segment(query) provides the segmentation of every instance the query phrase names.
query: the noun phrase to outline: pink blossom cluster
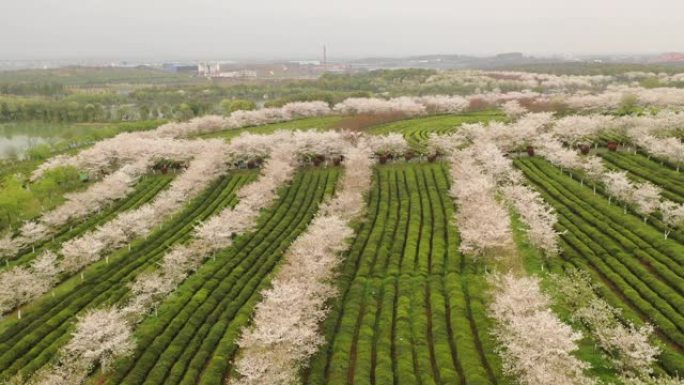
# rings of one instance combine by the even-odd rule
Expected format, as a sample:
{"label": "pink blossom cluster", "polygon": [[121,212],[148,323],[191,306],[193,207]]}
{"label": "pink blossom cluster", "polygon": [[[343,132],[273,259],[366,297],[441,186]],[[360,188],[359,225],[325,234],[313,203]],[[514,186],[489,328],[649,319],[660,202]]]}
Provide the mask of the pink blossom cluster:
{"label": "pink blossom cluster", "polygon": [[363,142],[357,146],[348,148],[345,152],[345,172],[340,182],[336,195],[322,206],[319,213],[309,225],[306,231],[295,240],[286,253],[284,265],[272,282],[272,287],[264,292],[262,301],[257,306],[253,320],[253,326],[244,330],[239,343],[241,349],[235,364],[239,377],[235,382],[241,384],[291,384],[296,382],[299,370],[324,342],[317,325],[328,315],[327,302],[337,293],[333,282],[335,270],[341,260],[339,253],[347,248],[347,241],[353,234],[350,221],[362,214],[364,203],[363,198],[370,188],[372,171],[371,150]]}

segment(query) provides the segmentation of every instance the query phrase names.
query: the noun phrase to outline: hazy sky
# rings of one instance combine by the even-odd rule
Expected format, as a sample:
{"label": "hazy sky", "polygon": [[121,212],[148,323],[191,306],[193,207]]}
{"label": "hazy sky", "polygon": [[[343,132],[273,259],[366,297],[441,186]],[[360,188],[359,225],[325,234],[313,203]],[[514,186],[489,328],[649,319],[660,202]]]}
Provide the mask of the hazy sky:
{"label": "hazy sky", "polygon": [[0,59],[49,58],[59,57],[222,58],[318,57],[323,43],[327,44],[330,57],[401,55],[435,53],[486,54],[519,50],[530,54],[553,53],[650,53],[668,51],[684,51],[684,0],[365,0],[17,0],[0,0]]}

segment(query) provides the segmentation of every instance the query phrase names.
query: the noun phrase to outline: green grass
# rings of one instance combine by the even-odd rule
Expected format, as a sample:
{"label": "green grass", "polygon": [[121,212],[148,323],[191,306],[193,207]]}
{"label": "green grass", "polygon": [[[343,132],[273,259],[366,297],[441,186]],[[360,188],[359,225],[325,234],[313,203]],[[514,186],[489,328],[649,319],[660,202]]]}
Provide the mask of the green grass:
{"label": "green grass", "polygon": [[59,167],[48,171],[40,180],[30,184],[23,175],[6,175],[0,179],[0,234],[11,230],[16,231],[26,221],[34,219],[43,213],[55,208],[65,201],[64,195],[85,190],[92,182],[82,182],[76,169],[72,167]]}

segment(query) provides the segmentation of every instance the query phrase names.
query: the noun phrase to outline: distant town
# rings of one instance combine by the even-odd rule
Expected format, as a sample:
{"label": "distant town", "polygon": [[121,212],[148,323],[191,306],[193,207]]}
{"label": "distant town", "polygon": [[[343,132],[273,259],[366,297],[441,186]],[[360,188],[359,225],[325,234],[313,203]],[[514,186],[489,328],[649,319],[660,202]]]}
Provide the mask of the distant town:
{"label": "distant town", "polygon": [[488,56],[452,55],[429,55],[405,57],[380,57],[338,60],[329,60],[324,50],[323,55],[317,59],[267,60],[259,61],[255,60],[243,61],[226,59],[206,60],[148,61],[139,60],[91,59],[70,60],[66,59],[36,60],[0,60],[0,71],[28,69],[49,69],[69,66],[131,68],[152,68],[174,73],[182,73],[215,79],[233,79],[237,80],[260,79],[298,79],[316,78],[323,73],[354,73],[368,70],[404,68],[453,69],[475,68],[490,69],[500,67],[521,66],[533,64],[558,63],[618,63],[680,65],[684,64],[684,53],[674,52],[652,55],[613,55],[591,56],[560,55],[552,56],[532,56],[517,52]]}

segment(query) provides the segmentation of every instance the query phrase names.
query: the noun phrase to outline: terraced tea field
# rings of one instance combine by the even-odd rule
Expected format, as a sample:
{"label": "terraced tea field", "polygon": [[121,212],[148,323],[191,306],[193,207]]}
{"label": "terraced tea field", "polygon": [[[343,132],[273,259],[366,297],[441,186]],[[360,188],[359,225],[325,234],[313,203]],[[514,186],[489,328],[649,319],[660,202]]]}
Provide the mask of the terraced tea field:
{"label": "terraced tea field", "polygon": [[[159,137],[159,158],[183,165],[178,171],[167,175],[149,173],[136,180],[129,193],[82,219],[66,222],[32,243],[24,241],[2,260],[0,282],[11,282],[0,293],[7,310],[0,322],[0,384],[277,384],[466,385],[547,384],[545,375],[567,384],[625,384],[629,375],[648,381],[684,374],[684,228],[666,216],[684,202],[684,176],[670,163],[646,154],[600,148],[583,155],[563,142],[533,154],[503,142],[507,133],[488,132],[487,121],[508,121],[498,129],[517,130],[516,123],[495,110],[459,114],[421,115],[367,127],[352,134],[328,131],[349,118],[335,114],[225,130],[195,130],[188,141]],[[454,144],[431,161],[403,154],[428,150],[430,135],[442,135],[446,143],[462,123],[484,123],[469,143]],[[602,175],[620,172],[633,198],[642,186],[653,186],[657,200],[647,213],[638,201],[629,201],[586,166],[589,159],[602,165]],[[578,285],[596,297],[589,310],[564,299],[557,282],[584,272],[590,283]],[[63,246],[83,239],[96,247],[111,245],[95,256],[81,250],[76,270],[61,268],[70,257]],[[651,351],[646,372],[634,372],[619,338],[629,338],[629,349]],[[625,334],[606,339],[588,311],[598,312],[606,324]],[[7,232],[7,243],[27,238],[24,228]],[[569,168],[549,148],[573,160]],[[540,366],[542,380],[528,380]],[[193,154],[178,156],[172,145]]]}

